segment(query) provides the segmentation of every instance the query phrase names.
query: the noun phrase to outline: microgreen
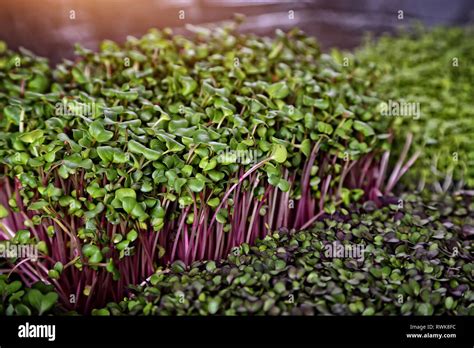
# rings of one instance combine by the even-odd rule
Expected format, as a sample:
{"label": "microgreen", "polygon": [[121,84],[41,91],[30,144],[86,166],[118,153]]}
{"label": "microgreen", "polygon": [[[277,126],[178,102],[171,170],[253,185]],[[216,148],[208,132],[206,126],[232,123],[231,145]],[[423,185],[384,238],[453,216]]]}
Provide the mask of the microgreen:
{"label": "microgreen", "polygon": [[[18,54],[4,48],[0,53],[0,106],[3,111],[0,121],[1,203],[8,211],[3,211],[1,238],[39,245],[43,254],[39,266],[26,262],[17,265],[16,271],[30,281],[47,279],[56,286],[62,299],[72,292],[79,297],[73,304],[66,302],[65,306],[87,312],[106,299],[123,297],[127,284],[137,284],[155,271],[156,266],[179,262],[182,267],[203,259],[222,259],[235,247],[243,243],[252,244],[278,228],[307,228],[325,213],[333,214],[342,203],[347,206],[362,198],[376,200],[388,193],[417,157],[406,160],[411,141],[410,135],[393,173],[388,177],[390,122],[380,121],[375,112],[378,100],[362,79],[352,79],[351,72],[329,55],[322,54],[316,41],[296,29],[286,33],[278,31],[273,39],[237,33],[233,24],[187,37],[173,34],[171,30],[152,30],[140,39],[130,38],[121,46],[109,41],[103,42],[97,54],[77,46],[77,61],[65,61],[50,71],[45,61],[26,52]],[[219,311],[219,302],[209,302],[211,311]],[[54,267],[58,261],[65,266],[59,270]],[[21,59],[21,67],[15,66],[16,57]]]}
{"label": "microgreen", "polygon": [[[431,30],[421,27],[416,27],[400,33],[394,37],[386,35],[376,41],[368,41],[366,45],[355,52],[354,74],[364,79],[370,79],[381,101],[378,112],[382,113],[384,104],[393,104],[414,103],[419,105],[419,114],[401,112],[397,110],[383,117],[393,119],[393,127],[397,134],[412,132],[415,136],[415,147],[423,150],[420,159],[406,178],[404,184],[414,189],[422,189],[425,184],[437,192],[447,191],[453,183],[460,189],[465,184],[469,187],[474,186],[474,145],[472,140],[474,111],[471,105],[474,92],[472,85],[474,75],[470,65],[460,63],[472,61],[474,49],[472,37],[474,28],[438,28]],[[402,152],[402,146],[395,146],[395,151]]]}
{"label": "microgreen", "polygon": [[[159,269],[143,284],[133,290],[133,295],[119,302],[111,302],[103,310],[112,315],[360,315],[368,316],[379,315],[472,315],[474,311],[472,304],[473,294],[470,277],[473,269],[470,236],[457,233],[463,226],[472,222],[474,211],[471,196],[443,196],[427,193],[422,197],[407,193],[399,198],[405,202],[403,210],[391,203],[393,198],[385,200],[380,208],[372,211],[369,204],[357,204],[346,210],[341,208],[332,216],[325,214],[310,230],[289,232],[285,228],[258,240],[254,246],[243,244],[222,261],[195,262],[187,269],[175,267],[170,270]],[[362,257],[327,252],[332,245],[348,248],[363,247]],[[434,207],[452,212],[441,216]],[[410,237],[416,233],[419,237],[414,243]],[[471,208],[453,214],[467,205]],[[459,253],[457,258],[453,258],[453,253]],[[174,300],[179,294],[181,301]]]}

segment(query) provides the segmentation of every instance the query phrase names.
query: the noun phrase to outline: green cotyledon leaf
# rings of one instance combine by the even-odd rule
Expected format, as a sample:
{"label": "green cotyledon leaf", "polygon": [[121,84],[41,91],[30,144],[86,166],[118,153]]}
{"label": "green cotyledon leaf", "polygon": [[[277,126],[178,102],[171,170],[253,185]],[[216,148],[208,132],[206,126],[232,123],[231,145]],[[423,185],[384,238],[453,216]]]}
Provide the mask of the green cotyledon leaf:
{"label": "green cotyledon leaf", "polygon": [[158,160],[161,156],[162,152],[148,148],[142,144],[134,140],[130,140],[128,143],[128,150],[133,153],[144,156],[146,159],[154,161],[154,160]]}

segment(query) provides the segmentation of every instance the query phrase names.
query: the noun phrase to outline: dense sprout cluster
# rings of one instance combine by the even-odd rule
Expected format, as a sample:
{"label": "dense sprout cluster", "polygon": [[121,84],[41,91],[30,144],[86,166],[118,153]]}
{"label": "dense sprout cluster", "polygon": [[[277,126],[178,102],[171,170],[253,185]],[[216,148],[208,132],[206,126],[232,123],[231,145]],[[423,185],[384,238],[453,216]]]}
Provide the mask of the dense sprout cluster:
{"label": "dense sprout cluster", "polygon": [[[50,68],[46,59],[36,56],[31,52],[23,48],[16,52],[9,50],[6,44],[2,41],[0,44],[0,97],[2,109],[9,104],[10,100],[17,100],[25,96],[27,92],[38,93],[44,93],[48,91],[49,87],[49,83],[51,75]],[[6,117],[2,117],[1,122],[2,130],[8,127],[8,123],[13,124],[18,126],[19,120],[14,118],[10,118],[11,114],[7,114]]]}
{"label": "dense sprout cluster", "polygon": [[[384,186],[387,163],[377,161],[389,145],[389,125],[377,119],[374,113],[378,100],[363,79],[353,77],[348,69],[328,55],[322,54],[315,40],[296,30],[285,33],[278,31],[274,39],[236,33],[234,24],[212,29],[188,27],[194,33],[192,37],[176,36],[169,30],[153,30],[141,38],[129,38],[123,47],[109,41],[103,42],[98,53],[78,47],[76,61],[67,61],[48,72],[43,60],[11,52],[2,45],[2,73],[7,77],[1,86],[3,110],[0,120],[0,156],[4,176],[0,201],[3,220],[2,238],[18,243],[37,244],[44,255],[40,264],[21,264],[17,269],[29,283],[48,278],[54,282],[64,300],[70,292],[84,295],[76,305],[85,310],[92,305],[91,298],[99,302],[111,297],[121,298],[126,285],[135,284],[153,272],[158,263],[165,264],[178,259],[187,264],[199,259],[218,259],[226,256],[234,246],[255,241],[278,227],[298,228],[307,226],[325,211],[331,213],[341,204],[348,205],[365,195],[371,198],[379,197]],[[390,189],[404,172],[399,168],[390,179]]]}
{"label": "dense sprout cluster", "polygon": [[[222,29],[211,32],[199,31],[193,40],[163,32],[154,31],[140,39],[130,39],[122,48],[111,42],[103,42],[99,55],[80,48],[78,62],[65,62],[53,72],[54,78],[49,94],[27,93],[24,98],[11,100],[7,110],[14,120],[15,129],[9,128],[11,140],[2,149],[9,175],[18,177],[23,188],[21,192],[25,206],[34,203],[32,210],[38,210],[58,202],[80,218],[86,212],[105,211],[109,222],[118,223],[122,214],[141,223],[151,217],[150,225],[156,230],[163,228],[163,206],[176,202],[182,209],[196,203],[209,205],[214,209],[232,181],[239,177],[239,169],[251,167],[249,163],[239,163],[238,153],[256,154],[252,161],[270,159],[261,170],[268,183],[289,192],[292,182],[283,178],[283,172],[288,170],[299,179],[304,163],[317,141],[321,165],[311,169],[310,182],[314,191],[321,191],[321,178],[333,174],[329,189],[339,184],[344,158],[354,160],[373,150],[377,137],[371,126],[363,121],[372,119],[371,108],[374,99],[363,95],[364,85],[350,80],[341,67],[327,56],[321,56],[315,41],[296,31],[286,34],[280,33],[275,40],[232,34],[229,30]],[[58,187],[58,181],[68,179],[79,176],[81,187]],[[301,198],[301,186],[291,189],[291,198]],[[81,114],[82,106],[90,106],[90,114]],[[88,200],[92,207],[85,207],[82,198]],[[225,222],[227,213],[223,212],[219,217]],[[40,187],[44,188],[39,197],[35,194]],[[23,123],[18,120],[23,112]]]}
{"label": "dense sprout cluster", "polygon": [[462,186],[463,182],[470,187],[474,187],[474,142],[472,136],[474,132],[474,111],[472,107],[473,95],[474,67],[473,62],[474,54],[473,28],[439,28],[429,31],[421,27],[413,31],[401,33],[396,37],[384,36],[376,41],[370,41],[356,52],[355,56],[360,74],[371,80],[380,99],[385,103],[392,101],[400,103],[419,103],[420,117],[412,115],[393,116],[395,133],[410,131],[414,133],[416,146],[422,150],[422,156],[406,178],[406,183],[413,183],[422,188],[424,184],[434,184],[434,188],[438,191],[446,190],[450,186],[452,178]]}
{"label": "dense sprout cluster", "polygon": [[[33,245],[40,251],[39,262],[10,258],[0,265],[12,269],[25,285],[9,278],[0,278],[5,314],[47,313],[58,300],[62,311],[101,314],[413,314],[472,314],[472,203],[462,195],[423,202],[411,196],[377,210],[421,154],[423,160],[411,177],[434,184],[438,191],[448,191],[453,179],[461,188],[463,175],[471,185],[469,168],[473,149],[469,134],[472,66],[464,63],[472,52],[468,31],[456,29],[382,39],[351,56],[334,50],[332,56],[321,52],[316,41],[296,29],[286,33],[277,30],[273,39],[238,33],[235,23],[210,29],[189,26],[190,36],[175,35],[171,30],[152,30],[141,38],[130,37],[123,46],[105,40],[97,53],[77,46],[77,58],[49,69],[47,61],[23,50],[16,54],[0,42],[0,244]],[[421,119],[382,116],[379,105],[390,100],[421,102]],[[362,260],[324,256],[324,247],[333,243],[362,246],[365,251]],[[439,184],[436,177],[447,174],[445,182]],[[452,57],[458,58],[459,66],[452,66]]]}
{"label": "dense sprout cluster", "polygon": [[21,315],[19,316],[39,315],[50,314],[56,311],[59,312],[59,307],[57,303],[58,299],[58,294],[54,291],[54,287],[51,285],[47,285],[41,282],[37,282],[31,287],[25,288],[23,283],[19,280],[14,280],[7,276],[2,274],[0,277],[0,315],[4,316]]}
{"label": "dense sprout cluster", "polygon": [[[148,284],[135,288],[134,295],[119,303],[111,303],[105,308],[94,310],[94,315],[205,315],[212,314],[239,315],[253,314],[280,315],[411,315],[455,314],[460,315],[474,315],[472,283],[474,274],[472,251],[472,241],[474,230],[474,204],[471,197],[455,196],[435,196],[422,198],[409,194],[399,199],[386,200],[384,208],[377,209],[371,200],[348,211],[339,211],[333,216],[324,216],[311,230],[294,232],[281,231],[258,241],[255,246],[243,245],[222,262],[196,262],[187,269],[177,261],[170,269],[161,269],[149,279]],[[355,249],[363,245],[363,257],[336,252],[328,254],[327,246],[335,244]]]}

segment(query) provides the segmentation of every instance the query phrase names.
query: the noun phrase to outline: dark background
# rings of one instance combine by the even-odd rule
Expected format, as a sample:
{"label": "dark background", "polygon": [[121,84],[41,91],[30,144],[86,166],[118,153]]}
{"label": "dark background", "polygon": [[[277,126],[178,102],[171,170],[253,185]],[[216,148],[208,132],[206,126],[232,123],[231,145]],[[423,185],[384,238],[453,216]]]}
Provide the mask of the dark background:
{"label": "dark background", "polygon": [[[276,28],[287,29],[296,26],[317,37],[323,48],[335,47],[351,48],[359,44],[365,32],[370,31],[376,34],[395,31],[396,27],[409,25],[415,19],[430,26],[437,25],[463,25],[474,22],[474,0],[394,0],[390,1],[374,0],[279,0],[78,0],[0,0],[0,40],[6,41],[10,47],[16,49],[20,46],[27,48],[39,55],[50,58],[54,63],[73,56],[73,46],[76,41],[89,48],[95,49],[101,40],[106,39],[123,42],[127,35],[140,36],[153,27],[161,28],[166,27],[179,28],[188,23],[194,24],[216,22],[232,18],[234,13],[242,13],[247,15],[248,19],[242,30],[270,36]],[[399,9],[404,11],[404,20],[397,19]],[[289,19],[288,11],[294,11],[294,20]],[[185,19],[179,19],[179,11],[184,11]],[[75,19],[70,19],[71,11],[75,11]]]}

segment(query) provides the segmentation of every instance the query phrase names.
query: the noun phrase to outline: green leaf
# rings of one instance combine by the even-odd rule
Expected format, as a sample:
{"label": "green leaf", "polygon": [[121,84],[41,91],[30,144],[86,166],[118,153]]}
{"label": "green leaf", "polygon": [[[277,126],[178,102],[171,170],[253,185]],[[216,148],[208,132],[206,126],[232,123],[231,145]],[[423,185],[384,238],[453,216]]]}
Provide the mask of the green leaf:
{"label": "green leaf", "polygon": [[17,315],[22,316],[30,316],[32,315],[31,311],[27,306],[22,303],[18,303],[15,307],[15,311]]}
{"label": "green leaf", "polygon": [[84,74],[78,67],[74,67],[71,72],[74,80],[78,83],[81,84],[83,84],[87,82],[87,80]]}
{"label": "green leaf", "polygon": [[286,287],[284,283],[280,281],[276,283],[273,288],[274,289],[276,293],[281,294],[286,291]]}
{"label": "green leaf", "polygon": [[350,204],[350,190],[346,188],[343,188],[341,194],[341,198],[345,206],[348,207]]}
{"label": "green leaf", "polygon": [[301,144],[301,146],[300,148],[302,153],[307,157],[309,157],[311,150],[311,141],[309,139],[305,139]]}
{"label": "green leaf", "polygon": [[374,308],[370,307],[368,308],[367,308],[363,311],[362,316],[372,316],[376,313],[375,312]]}
{"label": "green leaf", "polygon": [[280,144],[273,144],[272,149],[272,157],[275,161],[279,163],[283,163],[286,161],[287,157],[287,152],[286,147]]}
{"label": "green leaf", "polygon": [[175,178],[174,181],[174,188],[177,193],[180,194],[181,192],[182,187],[186,184],[187,180],[183,178]]}
{"label": "green leaf", "polygon": [[38,74],[35,74],[33,79],[31,79],[28,83],[28,89],[33,92],[39,93],[43,93],[47,88],[49,83],[48,78],[41,73],[36,73]]}
{"label": "green leaf", "polygon": [[222,180],[225,176],[225,174],[219,171],[215,170],[212,170],[207,173],[207,174],[213,181],[218,182]]}
{"label": "green leaf", "polygon": [[49,205],[49,203],[47,201],[43,200],[39,200],[35,202],[30,204],[28,207],[28,210],[40,210]]}
{"label": "green leaf", "polygon": [[126,163],[129,159],[129,157],[121,150],[117,148],[114,148],[110,146],[102,146],[97,148],[97,152],[102,161],[107,162],[105,163],[110,163],[110,162],[119,164],[122,163]]}
{"label": "green leaf", "polygon": [[434,310],[433,306],[429,303],[420,303],[417,308],[417,314],[420,315],[425,316],[429,316],[433,315]]}
{"label": "green leaf", "polygon": [[42,130],[38,129],[30,132],[22,133],[19,137],[20,140],[25,143],[32,143],[42,138],[44,134],[44,133]]}
{"label": "green leaf", "polygon": [[122,200],[126,197],[130,197],[136,199],[136,193],[133,189],[129,188],[122,188],[115,191],[115,196],[118,200]]}
{"label": "green leaf", "polygon": [[286,266],[286,265],[285,261],[281,260],[276,260],[275,263],[275,269],[278,270],[283,270]]}
{"label": "green leaf", "polygon": [[63,161],[64,165],[72,169],[82,168],[88,170],[92,168],[93,164],[92,160],[88,158],[87,159],[83,159],[80,154],[76,153],[69,156],[65,157]]}
{"label": "green leaf", "polygon": [[219,299],[210,299],[207,307],[208,309],[209,314],[212,314],[210,315],[216,314],[219,309],[220,305],[220,303]]}
{"label": "green leaf", "polygon": [[64,267],[62,263],[58,261],[59,262],[56,262],[53,268],[59,273],[61,273],[62,272]]}
{"label": "green leaf", "polygon": [[171,264],[171,269],[176,273],[181,273],[185,271],[186,270],[186,266],[183,261],[179,260],[176,261]]}
{"label": "green leaf", "polygon": [[138,237],[138,234],[136,230],[131,230],[131,231],[127,233],[126,238],[131,242],[135,241]]}
{"label": "green leaf", "polygon": [[286,180],[282,179],[280,179],[278,184],[278,188],[282,191],[285,192],[289,191],[290,187],[290,183]]}
{"label": "green leaf", "polygon": [[165,142],[168,151],[173,152],[178,152],[184,149],[186,147],[175,140],[170,135],[162,133],[157,133],[156,135],[158,139]]}
{"label": "green leaf", "polygon": [[110,316],[110,313],[108,309],[104,308],[100,309],[93,309],[91,313],[92,316]]}
{"label": "green leaf", "polygon": [[197,86],[197,84],[195,80],[189,76],[180,76],[179,80],[182,86],[181,93],[182,95],[186,96],[190,94],[196,90]]}
{"label": "green leaf", "polygon": [[380,268],[372,267],[373,268],[369,268],[371,269],[369,270],[372,275],[376,278],[381,278],[382,276],[382,270]]}
{"label": "green leaf", "polygon": [[41,303],[43,298],[43,295],[39,290],[35,289],[29,289],[27,293],[26,298],[30,304],[32,306],[39,311],[43,310],[42,309],[42,307]]}
{"label": "green leaf", "polygon": [[279,43],[274,43],[274,44],[271,51],[268,56],[268,59],[272,60],[273,59],[277,58],[283,49],[284,47],[284,43],[282,42],[277,42]]}
{"label": "green leaf", "polygon": [[20,123],[21,116],[22,112],[25,112],[19,106],[13,105],[8,105],[10,106],[6,106],[3,110],[3,112],[9,122],[13,123],[13,124],[18,126]]}
{"label": "green leaf", "polygon": [[133,140],[132,140],[128,142],[128,148],[130,152],[142,155],[148,160],[154,161],[159,159],[162,153],[158,151],[150,149],[143,145]]}
{"label": "green leaf", "polygon": [[313,105],[319,109],[324,110],[328,108],[329,106],[329,101],[325,99],[316,99]]}
{"label": "green leaf", "polygon": [[451,296],[447,296],[449,297],[446,297],[445,302],[445,307],[449,310],[451,310],[452,309],[454,305],[454,301],[452,297]]}
{"label": "green leaf", "polygon": [[278,185],[280,181],[280,177],[279,174],[272,174],[268,173],[268,183],[273,186],[277,186]]}
{"label": "green leaf", "polygon": [[35,289],[29,289],[26,298],[29,303],[38,311],[39,315],[41,315],[51,309],[56,303],[58,299],[58,295],[54,292],[50,292],[45,295],[42,294],[39,290]]}
{"label": "green leaf", "polygon": [[120,242],[116,246],[118,250],[123,250],[127,248],[130,242],[129,240],[124,240]]}
{"label": "green leaf", "polygon": [[114,133],[105,129],[104,126],[101,121],[97,120],[93,122],[92,122],[90,126],[89,127],[89,132],[92,137],[98,142],[100,143],[108,141],[113,137]]}
{"label": "green leaf", "polygon": [[106,193],[106,191],[105,189],[100,187],[98,183],[95,182],[87,187],[86,190],[92,198],[96,199],[102,197],[104,197]]}
{"label": "green leaf", "polygon": [[130,215],[135,208],[137,204],[137,202],[135,198],[129,197],[125,197],[121,199],[122,206],[125,211]]}
{"label": "green leaf", "polygon": [[92,264],[98,263],[102,261],[103,257],[103,256],[99,247],[95,245],[91,244],[88,244],[84,245],[82,250],[84,255],[88,258],[88,262]]}
{"label": "green leaf", "polygon": [[140,221],[145,221],[148,217],[148,216],[145,212],[142,206],[142,204],[137,203],[133,209],[131,213],[132,215]]}
{"label": "green leaf", "polygon": [[416,280],[412,279],[409,282],[410,287],[412,291],[415,296],[418,296],[420,292],[420,285]]}
{"label": "green leaf", "polygon": [[215,208],[219,205],[220,201],[220,199],[216,197],[211,199],[206,203],[210,206],[210,207]]}
{"label": "green leaf", "polygon": [[289,88],[286,83],[286,82],[282,81],[278,82],[271,85],[267,88],[267,92],[272,99],[282,99],[288,96],[289,92],[290,92]]}
{"label": "green leaf", "polygon": [[[23,289],[12,294],[8,300],[9,303],[12,304],[16,302],[21,301],[23,296],[25,293],[25,291]],[[0,288],[0,293],[1,291],[1,286]]]}
{"label": "green leaf", "polygon": [[212,272],[216,269],[216,265],[215,261],[211,261],[213,260],[206,262],[206,269],[208,272]]}
{"label": "green leaf", "polygon": [[224,209],[220,209],[216,216],[216,220],[220,223],[223,224],[227,222],[227,220],[228,212]]}
{"label": "green leaf", "polygon": [[358,121],[358,120],[353,123],[354,130],[355,129],[360,132],[366,136],[371,136],[375,134],[375,133],[372,127],[366,123],[361,121]]}
{"label": "green leaf", "polygon": [[10,156],[9,159],[13,164],[18,165],[25,165],[27,164],[29,159],[29,155],[27,153],[23,152],[16,152],[16,153]]}
{"label": "green leaf", "polygon": [[307,276],[306,281],[310,284],[316,284],[318,282],[319,278],[317,272],[312,272]]}
{"label": "green leaf", "polygon": [[48,274],[49,278],[54,279],[59,279],[59,274],[56,270],[52,269],[48,271]]}
{"label": "green leaf", "polygon": [[22,285],[22,284],[20,281],[16,280],[7,285],[6,286],[5,290],[7,295],[10,295],[16,292],[21,289]]}
{"label": "green leaf", "polygon": [[317,128],[319,132],[330,135],[333,131],[333,127],[330,124],[320,121],[318,122],[317,123]]}
{"label": "green leaf", "polygon": [[0,202],[0,219],[5,218],[9,216],[9,212]]}
{"label": "green leaf", "polygon": [[205,183],[203,180],[196,178],[192,178],[188,180],[187,184],[192,191],[195,192],[201,192],[203,189],[205,185]]}
{"label": "green leaf", "polygon": [[46,255],[48,255],[48,249],[47,245],[45,241],[39,241],[36,245],[36,247],[38,250],[39,251]]}

